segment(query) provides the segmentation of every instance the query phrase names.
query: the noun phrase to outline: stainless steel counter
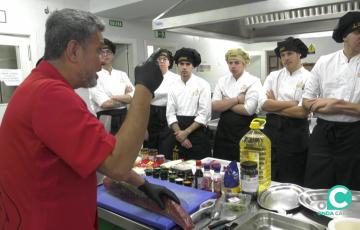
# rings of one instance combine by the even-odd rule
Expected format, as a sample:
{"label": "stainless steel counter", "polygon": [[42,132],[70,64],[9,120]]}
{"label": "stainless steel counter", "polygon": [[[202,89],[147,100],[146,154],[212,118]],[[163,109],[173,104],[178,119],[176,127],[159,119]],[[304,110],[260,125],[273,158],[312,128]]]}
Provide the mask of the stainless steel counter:
{"label": "stainless steel counter", "polygon": [[125,229],[132,229],[145,230],[154,229],[152,228],[144,225],[138,222],[132,220],[123,216],[117,214],[113,212],[100,207],[97,208],[98,212],[98,217],[117,226],[119,226]]}
{"label": "stainless steel counter", "polygon": [[[132,220],[100,207],[98,207],[98,216],[103,219],[117,226],[127,229],[152,230],[150,229],[155,229]],[[300,206],[300,209],[294,213],[286,214],[285,216],[306,222],[314,225],[320,230],[325,230],[328,223],[331,219],[324,216],[320,216],[315,213],[304,208]],[[249,208],[248,212],[242,215],[233,221],[239,225],[243,223],[260,211],[267,211],[260,208],[256,203],[252,203]],[[201,229],[205,224],[209,222],[209,219],[205,219],[196,224],[196,229]]]}

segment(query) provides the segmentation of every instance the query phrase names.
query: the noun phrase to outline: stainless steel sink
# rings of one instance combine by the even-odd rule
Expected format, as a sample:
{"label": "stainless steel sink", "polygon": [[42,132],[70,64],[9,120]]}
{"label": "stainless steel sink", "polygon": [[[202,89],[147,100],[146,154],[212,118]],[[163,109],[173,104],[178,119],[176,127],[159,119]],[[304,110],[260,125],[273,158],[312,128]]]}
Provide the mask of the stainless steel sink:
{"label": "stainless steel sink", "polygon": [[282,229],[287,230],[319,230],[326,229],[319,226],[316,226],[312,224],[299,220],[280,215],[272,212],[259,212],[253,216],[249,219],[242,223],[237,226],[236,229],[247,230],[278,230]]}

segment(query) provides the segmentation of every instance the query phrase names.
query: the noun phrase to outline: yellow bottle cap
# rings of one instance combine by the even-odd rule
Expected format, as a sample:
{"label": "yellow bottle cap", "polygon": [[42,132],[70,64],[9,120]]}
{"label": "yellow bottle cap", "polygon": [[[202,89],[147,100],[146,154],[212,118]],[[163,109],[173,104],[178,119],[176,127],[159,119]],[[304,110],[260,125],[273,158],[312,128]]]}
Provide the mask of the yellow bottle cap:
{"label": "yellow bottle cap", "polygon": [[258,129],[263,128],[264,124],[265,126],[266,120],[261,118],[260,118],[256,118],[252,120],[250,124],[250,128],[253,129]]}

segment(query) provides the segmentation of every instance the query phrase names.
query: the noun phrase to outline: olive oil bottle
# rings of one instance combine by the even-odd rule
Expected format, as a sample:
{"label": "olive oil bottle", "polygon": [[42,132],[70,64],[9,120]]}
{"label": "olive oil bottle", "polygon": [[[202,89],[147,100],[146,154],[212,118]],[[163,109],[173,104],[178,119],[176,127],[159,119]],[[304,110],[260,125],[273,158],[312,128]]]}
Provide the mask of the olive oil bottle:
{"label": "olive oil bottle", "polygon": [[250,126],[250,131],[244,135],[240,142],[240,164],[247,161],[252,161],[257,163],[258,178],[259,184],[258,193],[260,193],[270,186],[271,182],[271,143],[269,138],[265,134],[260,131],[260,128],[267,122],[263,119],[259,118],[252,119]]}

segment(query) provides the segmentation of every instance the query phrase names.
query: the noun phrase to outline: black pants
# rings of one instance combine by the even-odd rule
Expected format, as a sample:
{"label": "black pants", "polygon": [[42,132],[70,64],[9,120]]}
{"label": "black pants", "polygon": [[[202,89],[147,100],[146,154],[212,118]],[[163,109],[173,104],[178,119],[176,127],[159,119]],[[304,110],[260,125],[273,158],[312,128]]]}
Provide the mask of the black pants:
{"label": "black pants", "polygon": [[111,116],[111,122],[110,133],[114,135],[117,133],[125,119],[126,118],[127,110],[125,107],[124,109],[120,109],[106,110],[98,112],[97,111],[97,116],[98,120],[102,115],[107,115]]}
{"label": "black pants", "polygon": [[[172,151],[176,144],[179,149],[179,158],[186,159],[195,159],[199,160],[211,156],[211,151],[209,135],[209,131],[204,127],[200,127],[190,134],[188,138],[192,144],[192,148],[188,149],[181,146],[181,143],[177,142],[174,134],[169,135],[166,139],[165,143],[167,149]],[[178,124],[181,130],[183,130],[190,126],[194,122],[195,116],[177,116]]]}
{"label": "black pants", "polygon": [[171,159],[172,153],[172,149],[167,148],[166,143],[164,143],[168,136],[172,134],[172,133],[168,125],[166,117],[166,106],[155,106],[151,105],[150,108],[150,115],[149,119],[148,128],[147,129],[149,134],[149,138],[148,141],[144,141],[144,147],[149,148],[158,149],[159,154],[164,154],[166,158],[167,159]]}
{"label": "black pants", "polygon": [[287,117],[274,114],[267,114],[265,127],[263,131],[265,135],[267,135],[271,141],[271,161],[272,165],[271,169],[272,173],[272,180],[280,182],[290,183],[294,183],[302,186],[304,184],[305,168],[308,147],[309,133],[309,127],[307,118],[302,119]]}
{"label": "black pants", "polygon": [[251,122],[256,116],[246,116],[238,114],[230,110],[228,110],[221,113],[215,136],[214,148],[213,157],[233,161],[240,161],[240,152],[239,143],[241,139],[250,129],[249,127]]}
{"label": "black pants", "polygon": [[310,138],[309,152],[306,167],[305,186],[312,188],[322,188],[327,189],[337,185],[343,185],[353,190],[360,190],[360,147],[359,143],[360,137],[360,122],[353,122],[349,123],[341,122],[332,122],[317,118],[317,124],[314,128]]}

